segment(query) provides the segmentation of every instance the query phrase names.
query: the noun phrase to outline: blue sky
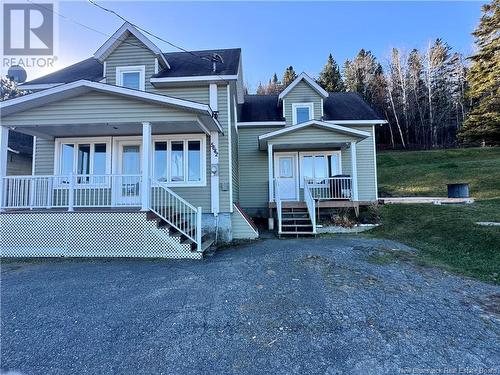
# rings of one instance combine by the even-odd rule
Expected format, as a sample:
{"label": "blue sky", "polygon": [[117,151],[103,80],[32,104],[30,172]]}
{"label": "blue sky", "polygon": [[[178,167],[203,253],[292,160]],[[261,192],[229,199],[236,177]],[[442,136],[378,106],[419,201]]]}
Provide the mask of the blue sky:
{"label": "blue sky", "polygon": [[[206,2],[196,3],[176,2],[109,1],[98,3],[115,10],[133,22],[187,49],[197,49],[242,47],[245,78],[253,92],[260,81],[266,82],[275,71],[280,78],[286,66],[293,65],[297,73],[304,71],[314,76],[318,74],[330,52],[341,65],[346,58],[353,58],[361,47],[370,50],[383,62],[387,59],[392,47],[398,47],[408,50],[415,48],[424,48],[430,40],[440,36],[457,51],[467,54],[473,50],[473,40],[470,34],[478,23],[482,2],[329,2],[308,3],[300,2],[284,3],[272,2]],[[59,19],[59,51],[58,68],[91,56],[107,38],[103,35],[93,32],[65,19]],[[59,2],[59,13],[110,35],[121,25],[122,21],[84,1]],[[174,51],[171,47],[153,39],[164,51]],[[39,75],[43,72],[29,72],[29,79]]]}

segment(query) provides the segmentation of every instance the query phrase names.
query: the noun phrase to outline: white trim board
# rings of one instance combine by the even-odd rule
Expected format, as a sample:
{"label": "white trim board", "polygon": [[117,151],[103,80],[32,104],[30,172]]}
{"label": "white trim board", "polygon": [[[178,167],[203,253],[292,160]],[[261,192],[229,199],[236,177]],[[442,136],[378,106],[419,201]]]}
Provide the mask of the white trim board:
{"label": "white trim board", "polygon": [[299,82],[303,80],[307,82],[318,94],[325,98],[329,95],[327,91],[325,90],[320,86],[310,77],[304,72],[302,72],[295,80],[288,85],[286,89],[279,94],[278,99],[280,100],[284,98]]}
{"label": "white trim board", "polygon": [[265,127],[270,126],[268,127],[281,126],[286,126],[286,121],[263,121],[261,122],[238,122],[237,125],[239,127],[257,127],[262,126],[260,127]]}
{"label": "white trim board", "polygon": [[239,76],[235,75],[211,75],[207,76],[192,76],[170,77],[163,77],[151,78],[150,81],[152,84],[159,83],[176,83],[189,82],[222,81],[237,80]]}
{"label": "white trim board", "polygon": [[323,121],[331,124],[346,125],[353,125],[368,126],[380,124],[385,124],[389,123],[385,120],[327,120]]}

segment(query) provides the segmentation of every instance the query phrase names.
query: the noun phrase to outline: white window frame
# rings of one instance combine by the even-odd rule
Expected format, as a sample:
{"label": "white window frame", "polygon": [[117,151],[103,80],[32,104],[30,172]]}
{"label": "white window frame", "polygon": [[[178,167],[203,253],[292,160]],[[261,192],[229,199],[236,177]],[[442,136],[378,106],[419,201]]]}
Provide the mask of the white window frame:
{"label": "white window frame", "polygon": [[309,120],[312,120],[314,117],[314,103],[312,102],[305,102],[303,103],[293,103],[292,106],[292,124],[295,125],[297,124],[297,109],[300,108],[305,108],[303,107],[309,108],[310,117]]}
{"label": "white window frame", "polygon": [[145,91],[145,65],[138,65],[136,66],[120,66],[116,67],[116,85],[119,86],[123,87],[123,73],[136,73],[138,72],[140,76],[139,80],[139,84],[140,84],[139,90],[144,91]]}
{"label": "white window frame", "polygon": [[[155,161],[154,154],[156,142],[167,142],[167,181],[163,182],[169,187],[183,187],[206,186],[206,136],[196,135],[158,135],[153,137],[152,151],[153,155],[152,160],[152,172],[154,175],[155,167]],[[200,162],[200,172],[201,176],[200,181],[189,181],[188,166],[189,168],[188,157],[188,141],[200,141],[200,151],[201,155]],[[171,181],[171,158],[172,142],[176,142],[183,141],[183,171],[184,181]]]}
{"label": "white window frame", "polygon": [[[152,135],[151,156],[151,176],[154,180],[155,163],[154,150],[155,142],[167,142],[167,178],[170,179],[171,156],[170,152],[171,148],[171,141],[184,141],[184,172],[185,180],[176,182],[166,181],[161,181],[165,186],[174,188],[177,187],[203,187],[207,186],[207,144],[206,135],[202,134],[172,134],[168,135]],[[201,181],[188,181],[187,144],[187,142],[192,140],[201,142],[201,170],[200,168],[201,177]],[[117,155],[117,157],[113,157],[113,170],[118,171],[119,163],[119,146],[125,142],[129,144],[132,142],[140,143],[143,138],[139,136],[120,136],[116,137],[113,137],[113,155]]]}
{"label": "white window frame", "polygon": [[[304,186],[304,176],[302,167],[303,163],[303,158],[307,156],[324,156],[328,161],[328,156],[332,156],[337,153],[339,160],[339,164],[340,174],[342,174],[342,158],[340,150],[331,150],[329,151],[323,151],[303,152],[299,152],[299,163],[300,183],[300,187],[303,188]],[[328,170],[327,171],[327,177],[325,178],[329,178],[332,176],[328,176]],[[321,186],[323,184],[316,184],[317,186]],[[315,167],[313,162],[313,172]],[[326,164],[327,168],[328,169],[328,164]]]}
{"label": "white window frame", "polygon": [[105,174],[108,175],[111,173],[111,137],[94,137],[90,138],[59,138],[55,139],[54,175],[60,175],[62,152],[62,144],[74,144],[73,157],[73,166],[72,173],[76,176],[78,160],[78,146],[84,144],[89,144],[91,150],[90,155],[90,171],[89,176],[93,175],[94,163],[94,154],[95,144],[106,144],[106,169]]}

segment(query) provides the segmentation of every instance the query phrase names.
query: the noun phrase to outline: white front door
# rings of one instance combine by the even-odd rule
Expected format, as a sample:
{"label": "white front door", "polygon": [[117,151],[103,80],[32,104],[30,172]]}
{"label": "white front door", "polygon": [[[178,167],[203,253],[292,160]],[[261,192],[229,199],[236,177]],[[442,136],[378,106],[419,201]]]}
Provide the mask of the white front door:
{"label": "white front door", "polygon": [[278,181],[280,199],[292,201],[298,199],[298,188],[297,157],[297,153],[275,153],[274,160],[274,173],[275,177]]}
{"label": "white front door", "polygon": [[131,206],[141,204],[141,197],[140,193],[141,185],[141,142],[119,142],[118,169],[119,176],[115,177],[114,183],[116,204]]}

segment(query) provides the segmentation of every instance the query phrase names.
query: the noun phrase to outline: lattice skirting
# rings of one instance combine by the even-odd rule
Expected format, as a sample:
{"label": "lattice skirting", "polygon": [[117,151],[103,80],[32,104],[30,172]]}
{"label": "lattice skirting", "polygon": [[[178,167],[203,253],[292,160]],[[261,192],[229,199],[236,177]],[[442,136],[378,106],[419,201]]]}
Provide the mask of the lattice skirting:
{"label": "lattice skirting", "polygon": [[203,254],[191,251],[189,245],[180,243],[179,237],[171,237],[166,230],[157,227],[155,221],[147,220],[146,212],[52,212],[48,213],[8,213],[0,214],[0,256],[7,257],[149,257],[183,259],[181,258],[200,259]]}

